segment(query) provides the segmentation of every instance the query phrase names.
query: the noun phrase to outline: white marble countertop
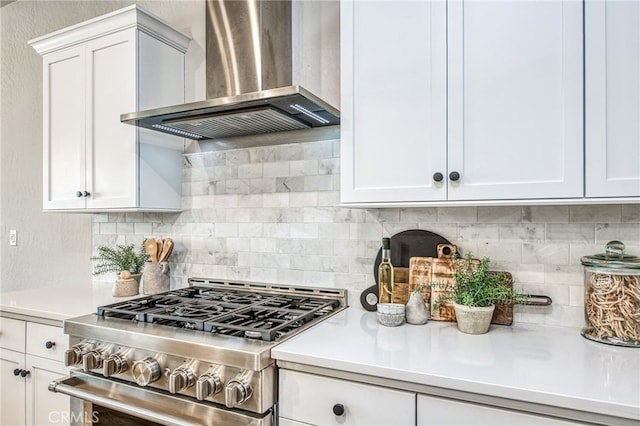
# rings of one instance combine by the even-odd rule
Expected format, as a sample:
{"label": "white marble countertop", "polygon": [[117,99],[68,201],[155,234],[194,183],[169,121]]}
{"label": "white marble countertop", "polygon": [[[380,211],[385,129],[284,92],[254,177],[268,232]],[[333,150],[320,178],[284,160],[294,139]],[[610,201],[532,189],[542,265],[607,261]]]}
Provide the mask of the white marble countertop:
{"label": "white marble countertop", "polygon": [[271,355],[278,360],[426,385],[607,415],[640,420],[640,349],[616,347],[590,341],[582,337],[579,329],[528,325],[506,326],[492,326],[489,333],[477,336],[464,334],[458,330],[455,323],[431,321],[424,325],[404,325],[397,327],[384,327],[377,322],[376,313],[351,307],[275,347]]}
{"label": "white marble countertop", "polygon": [[139,296],[129,297],[112,297],[113,282],[89,282],[83,284],[52,286],[41,288],[0,293],[0,312],[42,318],[50,320],[62,321],[68,318],[93,313],[98,306],[109,304]]}

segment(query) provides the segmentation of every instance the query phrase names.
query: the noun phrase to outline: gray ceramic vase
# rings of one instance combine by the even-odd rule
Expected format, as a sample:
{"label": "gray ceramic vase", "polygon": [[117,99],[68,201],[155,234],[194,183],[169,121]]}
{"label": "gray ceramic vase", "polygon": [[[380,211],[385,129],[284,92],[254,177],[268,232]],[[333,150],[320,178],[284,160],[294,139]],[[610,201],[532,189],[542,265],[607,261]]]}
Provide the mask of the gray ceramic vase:
{"label": "gray ceramic vase", "polygon": [[409,324],[419,325],[427,323],[429,319],[429,313],[427,309],[423,298],[421,292],[412,292],[408,301],[405,312],[406,318],[406,322]]}

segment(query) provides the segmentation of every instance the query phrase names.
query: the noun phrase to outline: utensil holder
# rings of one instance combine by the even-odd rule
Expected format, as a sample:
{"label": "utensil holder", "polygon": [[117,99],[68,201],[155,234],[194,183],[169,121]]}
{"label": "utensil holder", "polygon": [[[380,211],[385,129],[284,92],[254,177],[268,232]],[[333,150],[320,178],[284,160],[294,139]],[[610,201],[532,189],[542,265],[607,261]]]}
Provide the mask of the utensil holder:
{"label": "utensil holder", "polygon": [[146,295],[155,294],[167,291],[170,289],[170,275],[169,277],[170,268],[168,262],[146,262],[142,277],[142,292]]}

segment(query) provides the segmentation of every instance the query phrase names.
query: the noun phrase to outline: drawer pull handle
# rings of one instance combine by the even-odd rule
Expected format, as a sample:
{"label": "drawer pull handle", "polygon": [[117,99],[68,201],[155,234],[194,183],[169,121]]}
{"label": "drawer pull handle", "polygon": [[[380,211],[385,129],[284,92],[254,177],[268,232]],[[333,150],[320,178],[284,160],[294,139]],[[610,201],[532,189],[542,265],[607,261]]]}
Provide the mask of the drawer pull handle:
{"label": "drawer pull handle", "polygon": [[45,344],[45,347],[48,349],[50,349],[54,347],[55,346],[55,342],[51,341],[47,341]]}
{"label": "drawer pull handle", "polygon": [[344,415],[345,411],[344,405],[338,403],[333,406],[333,412],[336,416],[340,416]]}

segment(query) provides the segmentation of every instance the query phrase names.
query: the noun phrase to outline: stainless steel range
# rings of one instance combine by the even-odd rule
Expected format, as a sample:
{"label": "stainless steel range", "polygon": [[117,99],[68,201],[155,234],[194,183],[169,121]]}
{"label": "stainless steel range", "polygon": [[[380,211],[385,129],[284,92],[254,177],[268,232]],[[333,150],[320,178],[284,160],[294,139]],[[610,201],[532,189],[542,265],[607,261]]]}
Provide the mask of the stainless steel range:
{"label": "stainless steel range", "polygon": [[277,369],[269,353],[275,345],[345,308],[347,304],[346,290],[276,285],[245,282],[228,282],[210,279],[190,278],[188,287],[99,307],[97,313],[66,320],[63,325],[72,345],[65,355],[67,366],[75,366],[70,377],[52,382],[48,389],[72,396],[77,409],[81,404],[83,413],[74,417],[82,424],[100,417],[98,407],[158,424],[181,425],[268,425],[276,423]]}

